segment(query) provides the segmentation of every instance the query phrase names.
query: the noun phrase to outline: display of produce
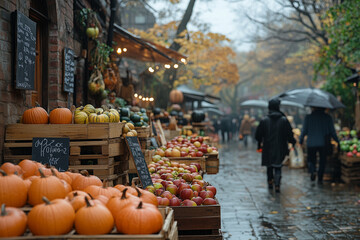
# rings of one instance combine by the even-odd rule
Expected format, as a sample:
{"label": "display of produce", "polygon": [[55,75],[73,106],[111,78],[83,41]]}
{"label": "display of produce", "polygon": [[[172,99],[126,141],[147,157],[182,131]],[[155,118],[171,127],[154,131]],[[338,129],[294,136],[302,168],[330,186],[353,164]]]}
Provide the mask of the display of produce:
{"label": "display of produce", "polygon": [[203,136],[193,137],[178,136],[168,142],[166,146],[162,146],[156,150],[155,154],[164,157],[201,157],[207,153],[217,153],[218,149],[207,144],[203,142],[204,140]]}
{"label": "display of produce", "polygon": [[352,131],[343,131],[339,132],[340,139],[340,150],[345,153],[347,157],[360,157],[360,142],[358,138],[357,137],[357,132],[354,130],[350,130]]}
{"label": "display of produce", "polygon": [[[99,178],[84,171],[80,173],[64,172],[59,172],[40,163],[25,159],[17,165],[2,164],[0,172],[0,204],[2,208],[0,218],[0,237],[22,236],[27,227],[33,235],[60,235],[67,234],[75,228],[77,234],[108,234],[116,227],[119,233],[126,234],[156,234],[161,230],[164,222],[163,216],[157,207],[158,203],[156,198],[151,192],[119,184],[114,187],[106,187],[106,181],[102,182]],[[18,207],[22,207],[26,204],[33,205],[27,217]],[[23,174],[19,177],[13,168],[20,170]],[[26,181],[31,184],[27,189]],[[1,169],[6,169],[8,173]],[[4,228],[8,230],[2,232]]]}
{"label": "display of produce", "polygon": [[161,157],[160,155],[154,155],[148,167],[151,174],[153,185],[147,187],[146,190],[156,195],[159,205],[164,206],[188,206],[211,205],[217,204],[217,202],[214,198],[216,194],[216,188],[203,180],[200,172],[201,166],[197,163],[190,163],[189,165],[172,161],[165,157]]}

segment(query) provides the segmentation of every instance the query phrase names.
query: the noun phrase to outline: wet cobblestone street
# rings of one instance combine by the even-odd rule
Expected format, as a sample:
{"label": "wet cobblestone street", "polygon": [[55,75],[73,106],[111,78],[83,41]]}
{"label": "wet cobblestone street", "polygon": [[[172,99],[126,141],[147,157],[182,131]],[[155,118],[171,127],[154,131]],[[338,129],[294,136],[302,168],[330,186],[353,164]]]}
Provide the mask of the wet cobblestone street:
{"label": "wet cobblestone street", "polygon": [[217,197],[221,206],[222,228],[224,239],[245,239],[270,239],[360,239],[360,186],[326,182],[322,185],[318,185],[316,181],[312,183],[306,169],[291,169],[286,166],[283,167],[281,193],[277,193],[273,190],[268,190],[266,179],[266,168],[260,166],[261,160],[261,155],[255,151],[255,147],[249,146],[246,150],[241,142],[235,141],[221,145],[220,154],[220,169],[218,175],[205,175],[205,179],[218,188]]}

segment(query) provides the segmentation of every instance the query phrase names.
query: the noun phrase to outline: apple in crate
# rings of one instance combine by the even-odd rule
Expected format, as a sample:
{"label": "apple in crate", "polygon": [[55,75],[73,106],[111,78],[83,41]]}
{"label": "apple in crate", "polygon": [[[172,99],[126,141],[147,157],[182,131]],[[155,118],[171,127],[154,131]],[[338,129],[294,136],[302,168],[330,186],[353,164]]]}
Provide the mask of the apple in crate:
{"label": "apple in crate", "polygon": [[205,198],[202,203],[202,205],[216,205],[217,203],[215,199],[211,198]]}
{"label": "apple in crate", "polygon": [[155,190],[155,195],[157,196],[161,196],[165,190],[163,189],[165,188],[160,188]]}
{"label": "apple in crate", "polygon": [[173,198],[173,194],[168,191],[164,191],[161,195],[162,198],[168,198],[169,200]]}
{"label": "apple in crate", "polygon": [[169,184],[168,186],[167,184],[166,191],[168,191],[173,194],[176,195],[177,191],[178,191],[178,187],[174,184]]}
{"label": "apple in crate", "polygon": [[187,182],[192,182],[194,178],[190,173],[186,173],[181,177]]}
{"label": "apple in crate", "polygon": [[213,192],[208,190],[204,190],[200,192],[199,195],[200,197],[204,199],[207,198],[213,198],[214,196]]}
{"label": "apple in crate", "polygon": [[181,201],[178,197],[174,196],[173,198],[169,200],[169,206],[180,206],[181,205]]}
{"label": "apple in crate", "polygon": [[201,169],[201,165],[198,163],[190,163],[190,167],[191,165],[195,165],[198,171],[202,170]]}
{"label": "apple in crate", "polygon": [[191,188],[193,191],[201,192],[202,191],[202,187],[198,184],[196,183],[192,185]]}
{"label": "apple in crate", "polygon": [[181,183],[182,183],[180,179],[175,179],[174,181],[173,179],[173,184],[177,186],[178,187],[179,187]]}
{"label": "apple in crate", "polygon": [[184,200],[181,204],[183,206],[197,206],[197,205],[194,201],[188,199]]}
{"label": "apple in crate", "polygon": [[155,187],[152,185],[150,185],[146,187],[146,190],[154,194],[155,194]]}
{"label": "apple in crate", "polygon": [[206,185],[205,190],[209,190],[209,191],[213,192],[214,196],[216,195],[217,191],[215,187],[211,185],[208,186],[207,187]]}
{"label": "apple in crate", "polygon": [[191,200],[195,202],[197,205],[198,206],[202,204],[203,200],[202,198],[198,196],[199,197],[193,197]]}
{"label": "apple in crate", "polygon": [[186,199],[192,199],[194,196],[193,190],[191,189],[185,188],[187,189],[183,189],[180,193],[180,195],[179,195],[181,199],[185,200]]}
{"label": "apple in crate", "polygon": [[168,198],[157,197],[158,203],[159,205],[164,206],[169,206],[170,202]]}

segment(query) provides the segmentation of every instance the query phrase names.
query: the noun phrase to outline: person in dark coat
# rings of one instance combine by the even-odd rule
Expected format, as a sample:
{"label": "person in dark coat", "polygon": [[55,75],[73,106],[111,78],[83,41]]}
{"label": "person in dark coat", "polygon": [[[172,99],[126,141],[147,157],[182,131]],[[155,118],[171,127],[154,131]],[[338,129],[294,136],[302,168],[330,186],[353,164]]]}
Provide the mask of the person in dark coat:
{"label": "person in dark coat", "polygon": [[[220,127],[222,136],[222,140],[223,142],[230,141],[231,139],[231,120],[229,116],[225,116],[221,119],[221,123]],[[226,134],[226,138],[225,136]]]}
{"label": "person in dark coat", "polygon": [[307,148],[308,166],[311,181],[315,181],[316,177],[316,165],[317,159],[316,154],[319,153],[318,183],[322,184],[323,177],[326,164],[327,150],[327,142],[330,141],[330,137],[334,139],[339,145],[339,141],[337,137],[332,118],[329,114],[325,113],[325,108],[313,108],[312,113],[307,115],[304,120],[302,131],[299,140],[300,144],[303,144],[304,138],[307,135],[307,140],[306,144]]}
{"label": "person in dark coat", "polygon": [[280,110],[280,99],[271,99],[268,106],[269,112],[265,118],[261,120],[256,130],[255,134],[255,138],[258,143],[258,149],[262,149],[262,166],[267,166],[267,177],[269,188],[272,189],[273,187],[273,183],[275,183],[275,188],[276,192],[280,192],[280,188],[281,174],[282,163],[285,157],[289,152],[288,147],[288,143],[295,145],[296,141],[293,135],[292,128],[289,122],[285,116]]}

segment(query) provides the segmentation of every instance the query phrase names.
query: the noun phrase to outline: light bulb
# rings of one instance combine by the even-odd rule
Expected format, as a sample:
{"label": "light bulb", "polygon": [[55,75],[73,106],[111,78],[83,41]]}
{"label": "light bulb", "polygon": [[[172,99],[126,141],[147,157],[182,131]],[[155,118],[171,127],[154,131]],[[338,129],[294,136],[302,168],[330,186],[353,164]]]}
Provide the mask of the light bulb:
{"label": "light bulb", "polygon": [[121,54],[122,52],[121,48],[118,48],[117,50],[117,54]]}

